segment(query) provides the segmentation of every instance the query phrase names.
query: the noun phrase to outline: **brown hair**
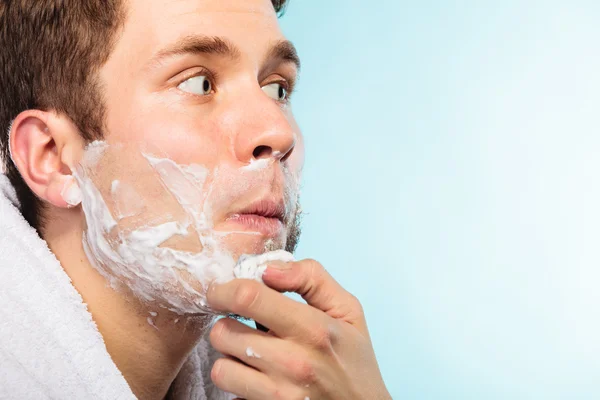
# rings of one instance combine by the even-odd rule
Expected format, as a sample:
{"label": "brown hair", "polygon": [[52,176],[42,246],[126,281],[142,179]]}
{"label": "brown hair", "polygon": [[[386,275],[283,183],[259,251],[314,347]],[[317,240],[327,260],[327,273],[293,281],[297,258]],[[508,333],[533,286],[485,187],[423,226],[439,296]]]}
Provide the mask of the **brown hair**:
{"label": "brown hair", "polygon": [[[5,161],[6,173],[16,191],[22,214],[29,223],[40,232],[43,228],[43,202],[32,193],[10,158],[7,132],[12,121],[22,112],[29,109],[54,110],[70,117],[87,141],[102,137],[105,109],[97,72],[107,60],[113,48],[119,31],[126,18],[122,0],[0,0],[0,157]],[[284,12],[286,0],[271,0],[278,15]]]}

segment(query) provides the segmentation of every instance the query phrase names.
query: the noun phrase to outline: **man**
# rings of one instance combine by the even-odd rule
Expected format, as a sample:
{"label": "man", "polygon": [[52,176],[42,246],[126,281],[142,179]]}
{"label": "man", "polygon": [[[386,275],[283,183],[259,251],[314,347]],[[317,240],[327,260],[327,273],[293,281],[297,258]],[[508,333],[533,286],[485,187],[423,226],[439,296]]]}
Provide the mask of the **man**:
{"label": "man", "polygon": [[[295,51],[279,30],[277,16],[285,2],[261,0],[0,0],[0,128],[9,133],[0,140],[10,184],[0,205],[0,239],[3,309],[0,313],[0,398],[40,398],[224,398],[226,392],[245,399],[389,399],[376,362],[363,313],[357,300],[338,285],[315,260],[291,261],[282,253],[261,260],[268,268],[249,267],[265,284],[247,278],[232,266],[241,256],[283,249],[294,250],[298,235],[297,182],[303,161],[302,137],[288,106],[300,65]],[[230,317],[214,322],[215,314],[244,316],[268,328],[255,330]],[[308,304],[296,303],[280,293],[288,290],[301,294]],[[24,228],[13,204],[40,236]],[[213,347],[225,356],[214,363]],[[208,329],[211,346],[202,339]]]}

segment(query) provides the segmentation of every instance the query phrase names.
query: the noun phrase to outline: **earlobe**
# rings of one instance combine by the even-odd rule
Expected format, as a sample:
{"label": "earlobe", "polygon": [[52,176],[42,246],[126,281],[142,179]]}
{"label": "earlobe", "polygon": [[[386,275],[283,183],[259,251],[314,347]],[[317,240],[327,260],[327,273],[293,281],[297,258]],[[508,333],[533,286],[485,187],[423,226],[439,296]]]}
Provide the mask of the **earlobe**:
{"label": "earlobe", "polygon": [[77,205],[80,201],[80,193],[72,174],[75,162],[75,155],[83,146],[83,142],[75,126],[63,117],[50,112],[35,110],[29,110],[20,114],[13,123],[10,132],[10,152],[12,159],[24,180],[32,191],[41,199],[57,207],[65,208]]}

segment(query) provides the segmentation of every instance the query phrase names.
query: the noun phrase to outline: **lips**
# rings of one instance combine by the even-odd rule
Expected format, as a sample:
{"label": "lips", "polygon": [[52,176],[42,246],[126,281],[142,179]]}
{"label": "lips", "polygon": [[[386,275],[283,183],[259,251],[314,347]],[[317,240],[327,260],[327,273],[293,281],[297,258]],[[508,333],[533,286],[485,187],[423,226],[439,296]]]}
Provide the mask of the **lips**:
{"label": "lips", "polygon": [[261,200],[237,212],[237,214],[244,215],[255,215],[271,219],[277,219],[283,222],[284,217],[285,213],[285,207],[283,201],[279,202],[268,200]]}
{"label": "lips", "polygon": [[232,214],[226,221],[232,222],[240,226],[244,230],[257,232],[267,237],[274,237],[279,235],[282,231],[284,227],[285,213],[285,208],[283,201],[279,202],[270,200],[261,200],[251,205]]}

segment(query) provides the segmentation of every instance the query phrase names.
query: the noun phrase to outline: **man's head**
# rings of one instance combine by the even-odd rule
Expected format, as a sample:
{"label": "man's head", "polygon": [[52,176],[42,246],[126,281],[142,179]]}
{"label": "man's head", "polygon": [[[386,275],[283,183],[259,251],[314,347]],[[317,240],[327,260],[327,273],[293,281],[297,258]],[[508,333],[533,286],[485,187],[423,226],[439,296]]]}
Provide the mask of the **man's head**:
{"label": "man's head", "polygon": [[[166,222],[176,211],[166,206],[164,210],[151,203],[166,192],[155,180],[145,182],[149,165],[160,175],[163,164],[153,164],[156,156],[173,162],[177,168],[193,165],[203,167],[214,184],[209,186],[211,229],[222,233],[235,254],[295,246],[297,238],[295,184],[303,163],[303,141],[288,104],[300,65],[295,51],[279,30],[277,16],[286,1],[252,0],[126,0],[78,1],[62,0],[26,1],[0,0],[0,127],[10,132],[1,136],[1,148],[25,218],[44,235],[50,230],[59,236],[69,221],[83,221],[81,209],[70,209],[63,193],[71,176],[84,157],[84,148],[93,140],[101,140],[110,146],[106,157],[86,166],[105,199],[121,182],[128,182],[146,203],[152,218]],[[172,186],[167,188],[180,205],[179,211],[187,207]],[[169,247],[187,246],[176,237]],[[133,230],[126,220],[121,231],[129,233]],[[271,220],[280,219],[285,225],[279,226]],[[267,223],[256,215],[271,219]]]}
{"label": "man's head", "polygon": [[[110,135],[122,135],[122,140],[131,140],[135,135],[149,137],[150,131],[140,120],[152,116],[147,122],[163,132],[157,140],[173,144],[177,126],[185,126],[189,135],[191,123],[197,134],[206,137],[201,149],[192,147],[194,143],[180,143],[181,148],[197,158],[220,151],[215,137],[237,130],[245,135],[239,140],[249,147],[277,131],[281,132],[281,116],[262,101],[256,101],[258,85],[273,83],[267,90],[272,96],[280,89],[274,85],[281,80],[292,86],[295,73],[290,63],[294,57],[293,48],[278,41],[283,40],[274,16],[284,10],[286,0],[258,1],[185,1],[91,0],[83,2],[74,0],[0,0],[0,131],[0,155],[4,160],[7,174],[16,190],[23,215],[33,227],[43,232],[46,205],[54,202],[45,195],[52,193],[48,171],[34,171],[37,163],[61,163],[61,159],[43,160],[49,148],[56,145],[57,134],[34,140],[31,134],[19,135],[19,155],[26,146],[35,154],[18,157],[22,165],[15,165],[10,156],[8,131],[15,127],[10,124],[26,110],[40,110],[59,116],[87,142]],[[176,86],[173,80],[200,75],[208,62],[213,70],[204,71],[206,78],[192,79],[190,86],[194,92],[201,85],[209,85],[211,90],[227,93],[204,99],[172,95]],[[281,77],[274,62],[282,64],[287,76]],[[250,72],[255,73],[255,82],[248,81]],[[293,123],[288,110],[281,113]],[[26,115],[27,122],[39,122]],[[43,122],[47,114],[37,114]],[[167,52],[182,53],[166,57]],[[32,124],[23,124],[31,132]],[[148,107],[152,98],[155,109]]]}

